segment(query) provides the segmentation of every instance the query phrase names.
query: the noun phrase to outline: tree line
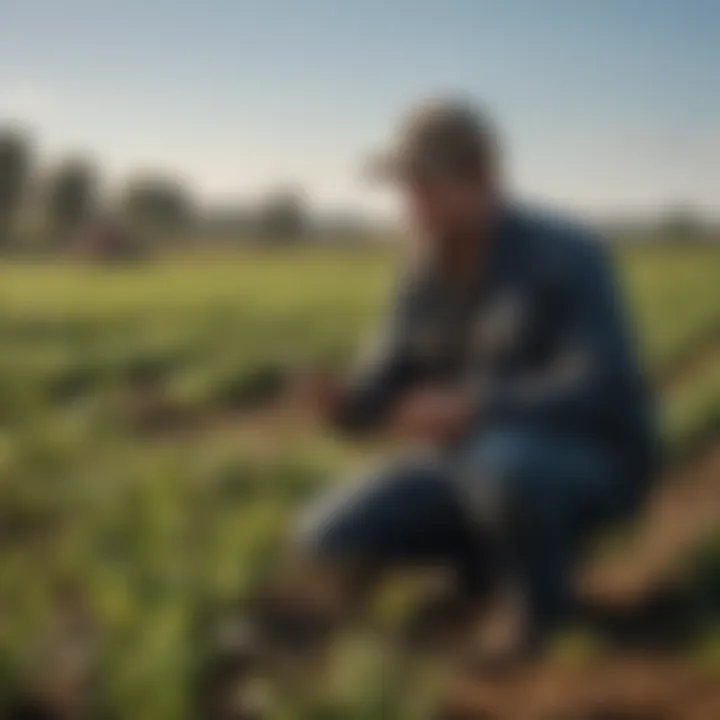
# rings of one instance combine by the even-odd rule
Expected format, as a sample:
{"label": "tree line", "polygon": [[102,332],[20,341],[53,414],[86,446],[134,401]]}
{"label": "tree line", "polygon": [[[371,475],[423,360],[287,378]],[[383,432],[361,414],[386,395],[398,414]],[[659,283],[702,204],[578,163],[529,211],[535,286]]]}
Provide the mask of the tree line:
{"label": "tree line", "polygon": [[41,171],[34,145],[28,134],[17,128],[0,128],[0,250],[16,248],[34,237],[53,249],[63,249],[70,246],[86,228],[102,223],[122,227],[123,231],[146,240],[210,232],[225,233],[242,233],[268,239],[295,239],[303,235],[311,223],[310,214],[303,193],[283,188],[273,192],[251,209],[216,212],[201,207],[189,185],[177,177],[164,173],[141,170],[133,174],[111,198],[104,192],[100,168],[92,158],[78,154],[67,156],[49,170]]}
{"label": "tree line", "polygon": [[[319,218],[310,212],[305,195],[295,189],[280,188],[251,207],[232,206],[221,208],[202,207],[188,183],[174,175],[144,170],[132,174],[112,197],[103,191],[101,167],[91,158],[80,154],[69,155],[48,170],[42,170],[33,140],[20,128],[0,126],[0,252],[23,249],[29,245],[56,252],[78,247],[79,239],[104,244],[122,253],[143,251],[166,239],[177,240],[181,238],[285,242],[303,239],[357,242],[388,236],[387,228],[368,224],[367,219],[351,215]],[[609,221],[606,228],[610,236],[629,240],[667,243],[717,241],[720,235],[716,224],[703,221],[700,214],[686,204],[671,205],[653,221],[631,222]]]}

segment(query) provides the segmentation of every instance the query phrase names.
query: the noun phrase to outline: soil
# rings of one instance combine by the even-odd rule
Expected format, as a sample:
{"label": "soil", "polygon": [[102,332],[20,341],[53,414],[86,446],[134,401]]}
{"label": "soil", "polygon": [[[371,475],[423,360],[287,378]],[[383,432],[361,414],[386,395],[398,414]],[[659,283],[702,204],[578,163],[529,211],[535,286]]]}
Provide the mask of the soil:
{"label": "soil", "polygon": [[710,659],[687,650],[697,629],[696,599],[687,586],[685,561],[700,540],[720,526],[720,442],[690,464],[668,476],[659,487],[635,533],[621,545],[622,552],[603,556],[590,566],[582,584],[588,626],[603,646],[559,650],[535,665],[514,668],[498,675],[464,670],[457,673],[442,718],[450,720],[720,720],[720,658],[716,648]]}

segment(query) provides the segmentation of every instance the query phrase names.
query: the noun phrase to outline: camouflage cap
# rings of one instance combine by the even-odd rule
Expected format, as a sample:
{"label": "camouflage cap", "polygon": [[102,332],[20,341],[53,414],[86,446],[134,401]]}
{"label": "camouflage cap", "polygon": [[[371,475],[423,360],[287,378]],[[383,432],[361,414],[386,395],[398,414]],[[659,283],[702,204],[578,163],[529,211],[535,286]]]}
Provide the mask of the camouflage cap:
{"label": "camouflage cap", "polygon": [[469,103],[455,100],[435,100],[422,104],[411,110],[399,127],[393,147],[369,158],[367,169],[369,175],[376,179],[397,181],[410,177],[424,177],[447,173],[458,174],[489,167],[495,162],[496,150],[495,134],[488,119]]}

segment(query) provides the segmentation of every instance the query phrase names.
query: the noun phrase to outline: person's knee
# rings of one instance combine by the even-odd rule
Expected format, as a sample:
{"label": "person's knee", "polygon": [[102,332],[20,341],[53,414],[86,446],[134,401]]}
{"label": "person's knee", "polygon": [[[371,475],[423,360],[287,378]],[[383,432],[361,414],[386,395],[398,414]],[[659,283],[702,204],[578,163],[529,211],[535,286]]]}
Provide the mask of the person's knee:
{"label": "person's knee", "polygon": [[369,500],[373,486],[381,480],[377,475],[366,474],[348,481],[344,481],[324,493],[299,515],[292,534],[292,540],[297,549],[307,557],[329,562],[361,554],[370,540],[367,529],[372,513]]}
{"label": "person's knee", "polygon": [[537,522],[544,523],[552,515],[557,504],[551,484],[543,482],[541,467],[533,461],[533,438],[522,432],[510,430],[493,432],[485,436],[473,451],[465,470],[468,476],[464,483],[475,505],[475,510],[486,524],[513,527]]}
{"label": "person's knee", "polygon": [[340,544],[337,537],[338,533],[338,524],[343,530],[348,520],[343,516],[346,514],[337,500],[334,493],[329,493],[321,497],[300,513],[291,531],[290,540],[295,553],[304,557],[319,560],[330,560],[336,555],[340,554]]}
{"label": "person's knee", "polygon": [[300,517],[293,536],[294,541],[306,554],[325,560],[383,560],[392,556],[412,555],[416,545],[420,544],[426,530],[438,526],[441,519],[457,519],[457,500],[446,477],[429,463],[406,461],[363,476],[332,491],[314,504]]}

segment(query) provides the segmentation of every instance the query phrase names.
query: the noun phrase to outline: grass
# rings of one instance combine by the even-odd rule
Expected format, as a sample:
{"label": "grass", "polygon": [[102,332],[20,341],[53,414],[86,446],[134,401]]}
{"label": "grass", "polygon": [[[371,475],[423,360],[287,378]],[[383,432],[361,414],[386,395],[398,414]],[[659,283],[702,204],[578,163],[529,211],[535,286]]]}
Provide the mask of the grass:
{"label": "grass", "polygon": [[702,373],[694,377],[682,387],[669,394],[664,405],[664,431],[670,456],[678,461],[691,455],[695,451],[720,436],[720,357],[717,362]]}
{"label": "grass", "polygon": [[619,253],[619,263],[632,305],[635,309],[637,324],[650,366],[660,369],[720,328],[720,293],[717,280],[720,275],[720,252],[717,246],[691,247],[662,246],[650,248],[635,248]]}
{"label": "grass", "polygon": [[[326,482],[353,463],[352,456],[324,437],[263,451],[231,430],[157,439],[120,409],[131,389],[172,398],[179,405],[212,415],[272,385],[279,370],[306,361],[345,361],[374,324],[393,276],[391,251],[305,250],[280,253],[253,251],[221,258],[179,259],[126,268],[93,268],[70,264],[8,264],[0,266],[0,691],[17,687],[56,610],[70,597],[80,596],[102,632],[100,705],[121,718],[188,718],[188,692],[200,657],[193,639],[198,619],[213,605],[242,593],[262,574],[278,550],[294,510]],[[656,373],[702,340],[720,320],[720,250],[706,248],[652,249],[621,251],[618,258],[651,370]],[[688,379],[668,397],[664,414],[669,442],[677,453],[717,433],[720,386],[712,362],[702,376]],[[361,711],[328,712],[327,717],[360,717]]]}

